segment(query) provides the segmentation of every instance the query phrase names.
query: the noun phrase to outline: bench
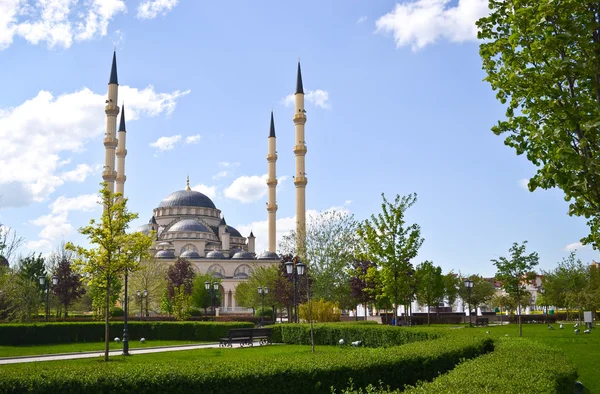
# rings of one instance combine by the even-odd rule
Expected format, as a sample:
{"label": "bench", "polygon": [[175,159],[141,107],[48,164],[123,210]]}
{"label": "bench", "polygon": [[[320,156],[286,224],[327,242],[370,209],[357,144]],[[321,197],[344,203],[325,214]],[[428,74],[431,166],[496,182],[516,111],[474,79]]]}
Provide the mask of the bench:
{"label": "bench", "polygon": [[477,326],[482,326],[480,327],[487,326],[488,326],[489,322],[489,319],[487,318],[477,318],[475,324]]}
{"label": "bench", "polygon": [[220,339],[219,347],[232,347],[233,343],[239,343],[242,348],[245,345],[253,346],[254,340],[258,340],[260,345],[271,343],[271,337],[272,329],[268,328],[260,328],[256,329],[250,328],[241,328],[237,329],[230,329],[226,337]]}

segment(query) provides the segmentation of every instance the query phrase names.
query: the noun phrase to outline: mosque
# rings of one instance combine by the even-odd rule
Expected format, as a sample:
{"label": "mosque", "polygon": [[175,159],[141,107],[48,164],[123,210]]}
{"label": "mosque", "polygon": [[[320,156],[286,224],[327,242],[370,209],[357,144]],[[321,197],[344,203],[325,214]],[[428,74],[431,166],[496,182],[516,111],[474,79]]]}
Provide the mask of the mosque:
{"label": "mosque", "polygon": [[[252,232],[246,237],[233,227],[228,225],[223,214],[209,197],[202,193],[190,189],[188,177],[185,189],[173,192],[164,198],[154,210],[148,223],[136,230],[148,234],[153,230],[157,236],[151,251],[156,260],[171,264],[181,257],[191,262],[196,272],[203,274],[208,273],[221,279],[221,313],[241,311],[236,305],[235,294],[237,285],[247,279],[255,267],[275,265],[280,259],[276,252],[276,188],[277,184],[276,169],[277,154],[274,121],[272,112],[267,146],[268,188],[267,214],[268,218],[268,250],[258,254],[255,248],[255,238]],[[116,55],[116,50],[113,56],[105,110],[107,123],[104,141],[105,153],[105,163],[102,176],[110,191],[124,194],[125,175],[126,141],[125,106],[118,107],[118,81]],[[297,243],[300,251],[305,243],[305,190],[307,183],[305,171],[305,159],[306,151],[304,127],[306,120],[306,112],[304,108],[304,94],[300,64],[298,63],[295,99],[295,112],[293,117],[296,140],[293,150],[296,161],[294,181],[296,192]],[[120,113],[119,127],[117,132],[117,117]]]}

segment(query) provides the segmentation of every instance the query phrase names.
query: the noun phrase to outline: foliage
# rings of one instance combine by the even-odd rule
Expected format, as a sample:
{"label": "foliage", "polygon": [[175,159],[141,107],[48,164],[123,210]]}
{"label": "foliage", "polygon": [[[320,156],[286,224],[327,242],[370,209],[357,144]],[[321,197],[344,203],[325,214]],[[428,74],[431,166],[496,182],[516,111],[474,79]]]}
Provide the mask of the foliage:
{"label": "foliage", "polygon": [[341,303],[346,299],[349,292],[349,276],[347,271],[348,265],[354,255],[353,247],[356,243],[356,232],[357,224],[352,215],[343,211],[329,210],[318,213],[314,216],[309,215],[306,230],[306,251],[298,251],[296,247],[297,233],[293,231],[284,236],[278,245],[282,255],[290,254],[300,256],[303,262],[309,266],[313,280],[312,293],[314,297]]}
{"label": "foliage", "polygon": [[397,307],[402,304],[406,305],[412,301],[415,291],[414,285],[413,268],[410,259],[415,258],[424,240],[420,235],[420,228],[418,224],[407,225],[405,218],[406,211],[418,200],[416,194],[412,194],[402,197],[398,194],[393,202],[389,202],[382,193],[383,202],[382,207],[382,212],[377,215],[373,215],[358,226],[358,234],[364,241],[365,250],[361,253],[367,258],[375,262],[381,269],[381,282],[383,286],[383,292],[391,301],[394,306],[394,317],[397,322]]}
{"label": "foliage", "polygon": [[595,249],[600,248],[600,72],[598,66],[600,62],[600,33],[598,29],[600,6],[595,2],[575,0],[549,1],[530,0],[512,1],[489,0],[490,14],[476,22],[480,30],[478,36],[483,42],[479,48],[488,81],[502,104],[507,103],[506,120],[501,120],[491,130],[498,135],[508,133],[504,143],[515,149],[518,155],[524,154],[539,169],[529,183],[529,189],[559,187],[565,194],[565,200],[570,201],[569,214],[586,217],[591,233],[580,241],[592,244]]}
{"label": "foliage", "polygon": [[71,262],[65,259],[59,262],[53,274],[58,277],[58,281],[57,285],[53,286],[54,294],[57,296],[58,300],[64,309],[64,318],[68,317],[68,308],[74,301],[82,296],[85,292],[82,282],[82,277],[78,273],[74,272]]}
{"label": "foliage", "polygon": [[223,393],[330,393],[332,387],[342,388],[352,377],[359,386],[377,382],[378,377],[391,381],[397,387],[431,379],[437,374],[452,369],[461,359],[475,357],[490,350],[492,346],[490,339],[461,338],[454,341],[438,340],[408,344],[404,346],[385,349],[332,349],[314,354],[306,352],[301,348],[284,349],[278,346],[270,346],[265,349],[247,349],[243,353],[236,349],[218,350],[219,354],[230,355],[235,352],[235,357],[218,357],[218,362],[213,361],[215,357],[202,357],[211,353],[205,350],[190,353],[191,357],[178,361],[167,355],[151,355],[152,361],[148,363],[149,357],[125,358],[121,362],[105,365],[90,361],[75,363],[66,368],[48,370],[53,366],[36,365],[8,366],[0,383],[0,391],[10,393],[23,393],[33,387],[38,393],[57,392],[65,393],[76,392],[163,393],[200,392]]}
{"label": "foliage", "polygon": [[264,295],[264,306],[272,306],[278,304],[277,306],[283,306],[286,304],[279,304],[274,294],[275,284],[279,277],[281,271],[280,267],[273,265],[274,266],[264,267],[258,266],[253,268],[253,271],[247,281],[240,283],[236,288],[236,303],[240,306],[250,308],[259,309],[262,304],[261,296],[258,292],[259,287],[268,289],[267,294]]}
{"label": "foliage", "polygon": [[375,263],[371,261],[354,259],[352,263],[352,267],[349,271],[350,275],[350,294],[356,303],[365,303],[375,301],[376,295],[375,285],[368,275],[369,269],[377,268]]}
{"label": "foliage", "polygon": [[[105,281],[98,277],[94,277],[88,280],[88,285],[86,291],[91,298],[92,306],[92,311],[96,319],[100,319],[105,317],[106,303],[106,296],[107,294]],[[109,307],[112,308],[120,297],[123,284],[119,278],[113,277],[111,281],[108,294],[109,302]]]}
{"label": "foliage", "polygon": [[492,283],[478,275],[473,275],[463,278],[459,281],[458,293],[464,303],[469,303],[469,293],[467,288],[464,283],[465,278],[473,281],[473,287],[471,288],[470,299],[470,304],[471,310],[476,310],[480,307],[486,305],[491,300],[495,293],[495,289]]}
{"label": "foliage", "polygon": [[[287,273],[284,263],[290,261],[296,263],[298,260],[291,255],[283,255],[274,281],[273,288],[268,289],[273,301],[280,305],[288,306],[288,315],[292,316],[291,310],[294,297],[293,274],[287,274]],[[309,267],[306,267],[304,275],[302,277],[298,276],[296,283],[297,292],[296,293],[296,300],[299,305],[307,301],[308,289],[310,281],[310,272]]]}
{"label": "foliage", "polygon": [[[221,283],[220,279],[213,277],[211,274],[207,273],[205,274],[196,274],[193,282],[193,286],[191,296],[190,304],[195,307],[199,308],[203,308],[206,316],[207,314],[207,308],[212,306],[211,292],[205,288],[205,282],[210,282],[210,288],[214,291],[213,287],[213,283]],[[219,299],[220,292],[215,293],[215,305],[219,305],[218,299]]]}
{"label": "foliage", "polygon": [[167,285],[166,278],[166,272],[167,268],[165,263],[153,258],[149,258],[141,261],[136,270],[129,275],[129,289],[136,289],[147,290],[148,294],[145,301],[147,307],[145,311],[147,317],[149,314],[149,309],[154,310],[159,310],[162,295],[165,290]]}
{"label": "foliage", "polygon": [[160,310],[163,312],[167,313],[169,317],[172,315],[173,311],[173,305],[171,301],[168,296],[168,294],[166,288],[165,289],[162,294],[160,301]]}
{"label": "foliage", "polygon": [[0,224],[0,258],[0,264],[5,266],[7,261],[9,264],[25,240],[21,237],[18,237],[16,232],[11,228],[1,223]]}
{"label": "foliage", "polygon": [[173,313],[177,320],[185,320],[191,316],[190,308],[191,304],[191,295],[186,293],[185,285],[181,285],[173,289],[173,295],[171,299],[172,304],[173,308]]}
{"label": "foliage", "polygon": [[[525,241],[520,245],[515,242],[509,250],[510,258],[502,256],[498,259],[491,260],[497,268],[496,279],[502,282],[504,291],[515,300],[522,300],[525,291],[525,285],[535,279],[535,275],[534,268],[539,264],[539,258],[536,251],[527,255],[525,254],[527,241]],[[522,325],[520,317],[522,308],[518,308],[519,324],[519,336],[522,336]]]}
{"label": "foliage", "polygon": [[37,286],[40,293],[44,291],[46,285],[42,285],[39,283],[39,279],[41,276],[45,277],[46,283],[49,283],[50,277],[48,279],[45,265],[45,261],[40,252],[38,255],[32,254],[24,258],[20,258],[18,264],[18,270],[19,274],[24,280],[28,280],[34,282]]}
{"label": "foliage", "polygon": [[430,325],[430,308],[432,305],[437,306],[444,296],[444,284],[441,267],[432,265],[433,263],[429,261],[425,261],[417,266],[415,273],[416,283],[416,293],[419,303],[428,307],[427,315],[428,321],[428,325]]}
{"label": "foliage", "polygon": [[[589,272],[580,259],[576,259],[576,252],[571,252],[568,257],[559,262],[557,267],[550,271],[543,271],[542,285],[545,292],[544,296],[548,304],[569,310],[575,308],[582,308],[586,302],[586,294],[592,294],[590,300],[593,307],[594,301],[593,292],[593,284],[588,285],[588,276]],[[591,292],[587,291],[589,288]]]}
{"label": "foliage", "polygon": [[458,291],[461,283],[461,279],[458,275],[451,271],[443,276],[444,290],[444,294],[450,306],[454,305],[458,296]]}
{"label": "foliage", "polygon": [[76,263],[82,271],[90,274],[94,283],[104,289],[105,297],[104,307],[105,325],[105,361],[108,361],[110,335],[109,316],[111,306],[111,284],[122,276],[126,270],[130,270],[136,267],[139,260],[149,257],[148,250],[152,244],[153,235],[145,235],[141,233],[126,233],[131,221],[137,218],[137,214],[129,212],[127,208],[127,200],[119,193],[115,194],[108,190],[106,183],[102,183],[99,202],[103,207],[103,212],[99,222],[92,218],[89,225],[78,229],[81,234],[87,236],[89,243],[95,246],[88,248],[77,246],[70,243],[66,245],[67,249],[76,252],[78,257]]}
{"label": "foliage", "polygon": [[167,291],[169,295],[169,298],[173,298],[176,294],[175,293],[180,290],[186,295],[190,296],[192,293],[193,284],[195,273],[190,262],[183,258],[178,258],[173,265],[170,265],[167,270]]}
{"label": "foliage", "polygon": [[17,272],[7,269],[4,274],[0,274],[0,287],[1,292],[0,314],[6,317],[9,321],[30,322],[34,314],[37,314],[39,309],[42,304],[38,287],[39,282],[25,278]]}
{"label": "foliage", "polygon": [[[312,319],[315,322],[340,322],[341,311],[337,303],[320,299],[311,299]],[[306,321],[310,320],[308,304],[302,304],[299,308],[299,318]]]}

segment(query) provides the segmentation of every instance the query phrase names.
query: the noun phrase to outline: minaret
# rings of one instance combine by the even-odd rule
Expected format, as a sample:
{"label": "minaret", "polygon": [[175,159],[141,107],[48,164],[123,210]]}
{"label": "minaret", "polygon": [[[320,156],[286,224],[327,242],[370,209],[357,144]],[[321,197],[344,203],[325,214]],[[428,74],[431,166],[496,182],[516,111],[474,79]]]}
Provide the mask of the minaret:
{"label": "minaret", "polygon": [[307,150],[305,143],[305,133],[306,113],[304,105],[304,95],[301,71],[300,62],[298,60],[297,83],[295,95],[295,112],[293,118],[295,126],[295,135],[296,141],[293,149],[296,159],[296,170],[294,179],[294,183],[296,187],[296,211],[297,225],[296,229],[297,237],[297,248],[298,254],[303,255],[305,252],[306,230],[306,208],[305,193],[307,182],[305,170],[305,157]]}
{"label": "minaret", "polygon": [[114,192],[114,184],[117,174],[115,170],[115,150],[118,144],[116,136],[116,123],[119,112],[119,108],[117,104],[118,96],[118,84],[116,58],[116,50],[113,55],[112,65],[110,77],[108,85],[108,96],[106,101],[105,112],[107,117],[106,132],[104,140],[105,150],[105,163],[102,175],[104,182],[106,182],[109,191]]}
{"label": "minaret", "polygon": [[267,180],[268,190],[268,201],[267,205],[268,217],[268,251],[272,252],[276,252],[276,212],[278,208],[276,201],[276,187],[278,183],[276,176],[276,163],[277,159],[275,130],[274,125],[273,113],[271,110],[270,133],[268,139],[268,152],[267,156],[268,166],[268,176]]}
{"label": "minaret", "polygon": [[123,102],[121,113],[120,124],[118,134],[118,143],[116,152],[117,162],[116,192],[119,193],[124,194],[124,184],[126,180],[125,171],[125,158],[127,154],[126,145],[126,138],[125,115],[125,108]]}

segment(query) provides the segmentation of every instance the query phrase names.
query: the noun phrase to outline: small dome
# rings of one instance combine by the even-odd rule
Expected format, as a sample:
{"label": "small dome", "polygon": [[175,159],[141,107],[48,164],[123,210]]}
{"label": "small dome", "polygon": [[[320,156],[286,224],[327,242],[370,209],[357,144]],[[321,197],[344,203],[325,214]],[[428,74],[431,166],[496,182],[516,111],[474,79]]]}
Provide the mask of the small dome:
{"label": "small dome", "polygon": [[169,242],[161,242],[157,245],[159,246],[168,247],[172,247],[173,245]]}
{"label": "small dome", "polygon": [[197,220],[193,219],[186,219],[180,221],[176,223],[168,229],[168,232],[211,232],[204,225]]}
{"label": "small dome", "polygon": [[242,237],[241,233],[236,229],[233,227],[228,225],[226,231],[231,235],[229,236],[238,237]]}
{"label": "small dome", "polygon": [[149,235],[152,229],[150,224],[145,224],[138,227],[135,232],[140,232],[146,235]]}
{"label": "small dome", "polygon": [[200,256],[197,252],[192,250],[189,250],[182,253],[181,253],[179,257],[189,259],[199,259],[200,257]]}
{"label": "small dome", "polygon": [[213,250],[214,251],[210,251],[206,256],[207,259],[225,259],[225,257],[223,253],[219,251]]}
{"label": "small dome", "polygon": [[215,205],[210,198],[202,193],[192,190],[181,190],[170,194],[164,199],[159,203],[159,208],[168,207],[200,207],[216,209]]}
{"label": "small dome", "polygon": [[277,253],[269,251],[264,251],[256,258],[259,260],[279,260],[280,258],[277,254]]}
{"label": "small dome", "polygon": [[155,255],[155,258],[174,258],[175,256],[173,252],[174,251],[166,250],[160,250],[162,251],[158,251]]}
{"label": "small dome", "polygon": [[242,251],[235,253],[232,258],[235,259],[254,259],[254,258],[253,254],[246,251]]}

